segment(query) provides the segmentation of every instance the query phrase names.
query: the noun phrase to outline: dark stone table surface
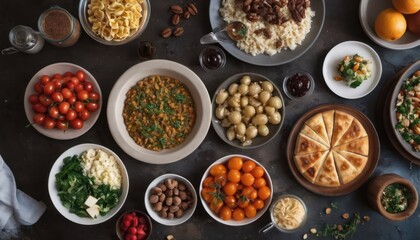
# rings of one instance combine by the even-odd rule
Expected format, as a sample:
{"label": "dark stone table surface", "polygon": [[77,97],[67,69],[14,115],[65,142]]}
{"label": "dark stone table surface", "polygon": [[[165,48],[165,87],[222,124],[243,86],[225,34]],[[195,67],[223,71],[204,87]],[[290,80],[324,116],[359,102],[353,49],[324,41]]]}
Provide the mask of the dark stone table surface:
{"label": "dark stone table surface", "polygon": [[[160,31],[169,24],[168,7],[174,3],[184,4],[190,2],[185,0],[151,0],[152,14],[147,29],[139,39],[126,45],[114,47],[99,44],[83,32],[79,41],[72,47],[58,48],[46,43],[42,52],[33,55],[21,53],[0,57],[0,153],[13,172],[18,188],[47,205],[47,210],[37,223],[24,229],[21,235],[33,239],[116,239],[115,223],[121,212],[131,209],[145,210],[143,199],[147,185],[156,177],[165,173],[177,173],[189,179],[198,191],[200,180],[205,169],[218,158],[233,153],[244,154],[259,160],[267,169],[273,181],[275,197],[285,192],[300,196],[307,204],[309,215],[306,225],[298,232],[291,234],[282,233],[274,229],[263,235],[257,231],[271,221],[268,212],[252,224],[240,227],[230,227],[213,220],[199,203],[193,217],[182,225],[170,227],[153,222],[153,233],[151,239],[165,239],[170,233],[178,239],[298,239],[312,227],[319,229],[325,224],[343,223],[342,213],[357,213],[371,217],[370,221],[358,227],[353,239],[420,239],[420,207],[407,221],[395,222],[387,220],[371,209],[366,200],[366,185],[346,196],[334,197],[321,196],[305,189],[293,178],[286,159],[287,139],[295,121],[304,113],[319,104],[340,103],[352,106],[367,115],[374,123],[379,135],[381,146],[380,160],[372,176],[388,173],[396,173],[411,180],[420,191],[420,168],[403,158],[392,146],[384,133],[381,116],[375,112],[375,105],[385,102],[379,98],[382,89],[395,73],[409,64],[420,59],[420,48],[399,51],[386,49],[372,42],[363,31],[359,21],[359,1],[339,0],[326,0],[326,14],[325,23],[320,36],[311,49],[298,59],[287,64],[270,67],[254,66],[240,61],[228,54],[226,66],[221,70],[209,73],[204,71],[199,65],[198,56],[201,49],[199,38],[211,30],[208,14],[209,1],[195,0],[200,14],[184,23],[185,34],[178,38],[164,39],[159,36]],[[141,40],[151,41],[157,48],[155,58],[172,60],[187,66],[200,76],[211,96],[222,81],[232,75],[247,71],[259,73],[271,79],[280,87],[286,73],[293,69],[303,69],[313,74],[317,86],[311,97],[303,102],[294,102],[286,98],[286,117],[283,127],[277,137],[268,144],[253,150],[241,150],[225,144],[211,126],[203,143],[192,154],[178,162],[164,165],[153,165],[144,163],[130,157],[115,142],[109,130],[106,115],[106,103],[112,87],[121,74],[130,67],[140,62],[136,54],[138,45]],[[119,213],[105,223],[91,226],[78,225],[64,218],[54,207],[48,194],[47,181],[51,166],[59,155],[69,148],[82,143],[95,143],[110,148],[122,158],[130,176],[130,188],[127,200]],[[45,137],[29,126],[24,110],[24,91],[31,77],[43,67],[56,62],[70,62],[84,67],[94,75],[101,86],[104,106],[98,120],[92,129],[82,136],[72,140],[56,140]],[[349,40],[361,41],[373,47],[380,56],[383,66],[382,78],[375,90],[365,97],[354,100],[340,98],[328,89],[322,75],[322,65],[327,52],[337,44]],[[8,48],[8,33],[15,25],[25,25],[37,29],[37,20],[42,11],[53,5],[60,5],[77,17],[78,1],[66,0],[19,0],[7,1],[0,1],[0,48]],[[323,210],[333,203],[338,205],[331,215],[326,216]]]}

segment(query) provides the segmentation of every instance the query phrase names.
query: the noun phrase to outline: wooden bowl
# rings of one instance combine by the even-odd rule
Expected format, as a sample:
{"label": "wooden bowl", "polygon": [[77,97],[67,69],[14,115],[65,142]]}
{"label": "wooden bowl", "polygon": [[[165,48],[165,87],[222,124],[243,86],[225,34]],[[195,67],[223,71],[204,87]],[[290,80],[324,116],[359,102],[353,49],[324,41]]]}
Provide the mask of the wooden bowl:
{"label": "wooden bowl", "polygon": [[[379,160],[380,150],[380,144],[377,132],[371,121],[360,111],[350,106],[341,104],[329,103],[331,104],[326,104],[320,105],[310,110],[299,118],[296,122],[289,136],[287,148],[287,157],[290,169],[295,178],[302,186],[311,191],[320,195],[327,196],[342,196],[350,193],[356,190],[364,184],[369,178],[375,169]],[[339,110],[348,113],[359,120],[369,135],[369,148],[368,161],[362,172],[352,181],[337,187],[325,187],[316,185],[307,180],[299,171],[294,161],[294,152],[297,139],[302,127],[308,119],[318,113],[329,110]]]}
{"label": "wooden bowl", "polygon": [[[417,207],[418,203],[418,194],[416,189],[414,185],[408,180],[396,174],[391,173],[378,176],[371,180],[368,187],[367,192],[368,201],[372,208],[379,212],[383,216],[388,219],[394,221],[400,221],[405,219],[411,216],[415,211]],[[395,184],[393,183],[398,183],[403,185],[408,188],[411,193],[411,197],[408,201],[408,206],[403,212],[399,213],[390,213],[386,211],[381,202],[382,194],[385,188],[391,184]]]}

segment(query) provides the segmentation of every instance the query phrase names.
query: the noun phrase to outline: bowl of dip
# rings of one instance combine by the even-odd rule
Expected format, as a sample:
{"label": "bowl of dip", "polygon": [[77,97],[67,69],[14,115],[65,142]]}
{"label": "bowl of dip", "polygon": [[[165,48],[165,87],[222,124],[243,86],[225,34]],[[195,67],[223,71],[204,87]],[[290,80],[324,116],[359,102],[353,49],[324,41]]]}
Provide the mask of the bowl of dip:
{"label": "bowl of dip", "polygon": [[370,181],[367,191],[368,201],[372,208],[386,218],[393,221],[401,221],[411,216],[416,210],[418,203],[418,194],[414,185],[408,180],[396,174],[390,173],[375,177],[374,179]]}
{"label": "bowl of dip", "polygon": [[315,87],[315,82],[312,76],[308,73],[304,71],[294,71],[290,74],[286,76],[283,82],[283,89],[286,95],[292,100],[302,100],[308,97],[312,94]]}
{"label": "bowl of dip", "polygon": [[270,209],[270,213],[271,223],[268,224],[261,229],[260,232],[265,233],[274,227],[281,231],[286,233],[290,233],[294,232],[298,230],[303,226],[304,226],[307,218],[307,209],[305,204],[302,199],[294,195],[290,194],[283,194],[271,205]]}

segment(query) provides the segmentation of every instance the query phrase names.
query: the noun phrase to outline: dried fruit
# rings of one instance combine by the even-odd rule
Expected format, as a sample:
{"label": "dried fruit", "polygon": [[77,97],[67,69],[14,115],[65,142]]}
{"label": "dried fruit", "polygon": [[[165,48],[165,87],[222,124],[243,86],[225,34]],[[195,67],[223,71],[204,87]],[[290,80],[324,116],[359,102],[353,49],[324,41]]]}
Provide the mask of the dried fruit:
{"label": "dried fruit", "polygon": [[342,216],[343,219],[348,219],[349,218],[349,214],[347,213],[343,213]]}

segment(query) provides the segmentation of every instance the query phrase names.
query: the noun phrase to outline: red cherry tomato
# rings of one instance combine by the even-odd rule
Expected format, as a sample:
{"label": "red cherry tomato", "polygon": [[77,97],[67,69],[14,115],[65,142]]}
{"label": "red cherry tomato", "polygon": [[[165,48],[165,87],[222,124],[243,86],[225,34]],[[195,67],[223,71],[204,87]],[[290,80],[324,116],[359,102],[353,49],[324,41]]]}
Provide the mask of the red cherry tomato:
{"label": "red cherry tomato", "polygon": [[94,102],[90,102],[86,104],[85,108],[91,112],[93,112],[95,111],[99,108],[99,104]]}
{"label": "red cherry tomato", "polygon": [[74,105],[73,109],[77,112],[79,113],[80,112],[85,109],[85,105],[80,101],[76,101],[74,104]]}
{"label": "red cherry tomato", "polygon": [[48,107],[44,106],[40,103],[35,103],[37,104],[32,105],[32,108],[35,112],[40,113],[46,113],[48,109],[46,108]]}
{"label": "red cherry tomato", "polygon": [[51,81],[51,78],[47,75],[43,75],[42,77],[41,75],[40,82],[45,85],[47,83]]}
{"label": "red cherry tomato", "polygon": [[33,121],[34,123],[39,125],[43,125],[44,121],[46,117],[45,114],[41,113],[36,113],[33,117]]}
{"label": "red cherry tomato", "polygon": [[67,121],[65,115],[60,114],[57,118],[56,120],[59,121]]}
{"label": "red cherry tomato", "polygon": [[67,99],[71,97],[72,95],[73,97],[73,94],[71,90],[67,88],[62,88],[61,90],[61,94],[62,94],[64,99]]}
{"label": "red cherry tomato", "polygon": [[77,99],[81,101],[84,101],[88,99],[89,98],[89,94],[88,91],[84,90],[82,90],[78,92],[77,95]]}
{"label": "red cherry tomato", "polygon": [[99,94],[95,92],[90,92],[89,95],[89,99],[91,99],[93,101],[98,101],[99,99]]}
{"label": "red cherry tomato", "polygon": [[66,77],[72,77],[75,75],[71,72],[65,72],[63,76]]}
{"label": "red cherry tomato", "polygon": [[83,128],[84,123],[83,122],[81,119],[77,118],[74,119],[70,121],[70,126],[75,129],[79,129]]}
{"label": "red cherry tomato", "polygon": [[67,82],[66,86],[69,90],[73,91],[75,86],[71,81],[71,80],[68,82]]}
{"label": "red cherry tomato", "polygon": [[43,127],[47,129],[53,129],[55,127],[56,123],[57,122],[53,119],[49,117],[46,117],[43,124]]}
{"label": "red cherry tomato", "polygon": [[74,96],[72,96],[66,100],[68,101],[67,102],[71,104],[71,105],[75,103],[77,101],[76,96],[72,95]]}
{"label": "red cherry tomato", "polygon": [[57,120],[56,123],[56,128],[64,131],[68,129],[68,125],[69,125],[67,121],[63,121]]}
{"label": "red cherry tomato", "polygon": [[58,107],[59,113],[62,114],[67,114],[68,110],[69,112],[70,107],[70,103],[66,102],[61,102]]}
{"label": "red cherry tomato", "polygon": [[31,95],[30,95],[28,99],[31,104],[39,103],[39,99],[37,94],[33,94]]}
{"label": "red cherry tomato", "polygon": [[77,84],[79,85],[75,85],[74,90],[76,93],[77,93],[84,90],[84,86],[81,84]]}
{"label": "red cherry tomato", "polygon": [[34,86],[34,90],[38,93],[40,94],[43,93],[44,86],[43,85],[41,82],[37,82]]}
{"label": "red cherry tomato", "polygon": [[78,70],[75,75],[76,75],[76,76],[81,82],[85,81],[85,75],[86,75],[84,71],[80,70]]}
{"label": "red cherry tomato", "polygon": [[55,87],[53,83],[51,82],[47,82],[49,83],[45,84],[43,91],[45,94],[50,95],[55,91]]}
{"label": "red cherry tomato", "polygon": [[51,98],[55,101],[53,102],[60,103],[64,100],[64,98],[61,92],[54,92],[51,97],[53,97]]}
{"label": "red cherry tomato", "polygon": [[87,81],[84,83],[84,89],[89,92],[91,92],[93,89],[93,84],[91,82]]}
{"label": "red cherry tomato", "polygon": [[53,83],[56,90],[57,90],[61,89],[63,84],[63,80],[61,79],[55,79],[51,82]]}
{"label": "red cherry tomato", "polygon": [[57,106],[52,106],[49,110],[49,116],[54,119],[58,118],[59,114],[59,111]]}
{"label": "red cherry tomato", "polygon": [[55,74],[53,75],[53,79],[61,79],[64,77],[62,75],[57,73],[58,74]]}
{"label": "red cherry tomato", "polygon": [[67,112],[66,116],[66,119],[69,121],[71,121],[75,119],[76,119],[77,115],[76,111],[72,109],[71,109]]}
{"label": "red cherry tomato", "polygon": [[48,107],[53,103],[53,100],[48,96],[44,94],[40,94],[42,95],[39,95],[38,99],[39,103],[41,103],[43,106]]}
{"label": "red cherry tomato", "polygon": [[90,113],[87,109],[83,109],[78,115],[81,120],[85,121],[89,119],[90,117]]}
{"label": "red cherry tomato", "polygon": [[79,84],[80,82],[80,81],[77,77],[73,77],[72,76],[71,81],[75,86]]}

